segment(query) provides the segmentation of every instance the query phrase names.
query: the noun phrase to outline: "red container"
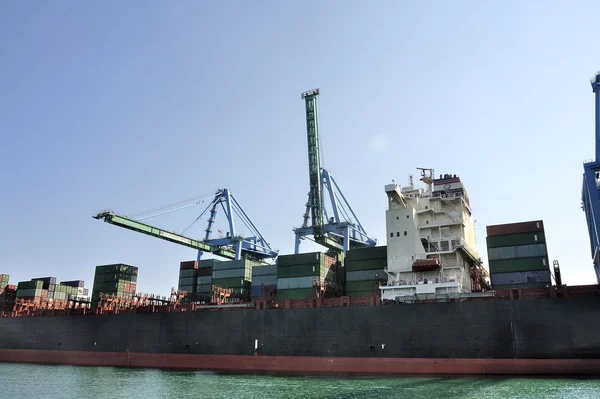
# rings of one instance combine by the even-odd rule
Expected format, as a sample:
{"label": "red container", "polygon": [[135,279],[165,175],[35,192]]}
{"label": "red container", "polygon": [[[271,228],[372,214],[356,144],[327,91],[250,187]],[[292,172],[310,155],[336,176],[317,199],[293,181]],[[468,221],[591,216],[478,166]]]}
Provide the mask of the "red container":
{"label": "red container", "polygon": [[196,274],[197,277],[202,276],[211,276],[212,274],[212,267],[200,267],[202,268],[198,268]]}
{"label": "red container", "polygon": [[180,262],[180,270],[197,269],[198,269],[198,261],[184,261]]}
{"label": "red container", "polygon": [[495,236],[517,234],[523,233],[538,232],[544,232],[543,220],[537,220],[539,221],[534,221],[517,223],[487,226],[486,228],[487,232],[487,236]]}

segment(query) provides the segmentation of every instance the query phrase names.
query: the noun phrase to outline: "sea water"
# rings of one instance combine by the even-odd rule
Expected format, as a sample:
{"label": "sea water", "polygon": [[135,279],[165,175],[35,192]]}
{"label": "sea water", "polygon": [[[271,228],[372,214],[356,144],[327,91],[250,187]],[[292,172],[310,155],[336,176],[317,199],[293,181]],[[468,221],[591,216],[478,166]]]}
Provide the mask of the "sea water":
{"label": "sea water", "polygon": [[539,399],[543,398],[562,399],[570,398],[585,399],[600,398],[600,379],[578,378],[535,378],[513,377],[412,377],[378,378],[303,377],[248,375],[222,375],[204,372],[165,371],[148,369],[134,369],[102,367],[52,366],[20,364],[0,364],[0,398],[28,399],[33,398],[223,398],[231,399],[254,398],[266,399],[271,398],[398,398],[402,399],[423,398],[452,399],[456,398],[497,399],[517,398],[522,399]]}

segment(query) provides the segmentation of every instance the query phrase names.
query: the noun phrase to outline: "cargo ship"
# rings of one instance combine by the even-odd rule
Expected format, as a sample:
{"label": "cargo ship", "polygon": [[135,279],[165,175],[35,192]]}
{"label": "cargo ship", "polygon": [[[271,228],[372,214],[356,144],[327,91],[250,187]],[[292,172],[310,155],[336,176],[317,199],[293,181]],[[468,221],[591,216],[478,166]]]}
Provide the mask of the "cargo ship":
{"label": "cargo ship", "polygon": [[[487,267],[477,251],[471,205],[463,180],[455,174],[434,175],[434,170],[420,167],[422,188],[411,179],[405,188],[393,182],[384,187],[388,202],[386,217],[386,245],[378,245],[366,232],[330,173],[319,165],[316,89],[302,94],[306,108],[310,187],[303,225],[295,230],[296,239],[295,254],[281,255],[271,248],[228,189],[218,190],[205,211],[209,218],[205,238],[200,240],[161,229],[141,221],[109,211],[99,212],[95,218],[130,230],[198,250],[198,259],[179,264],[179,285],[168,298],[136,293],[137,267],[121,264],[97,266],[90,300],[73,290],[64,299],[54,300],[57,290],[55,280],[37,279],[11,286],[3,277],[4,307],[0,321],[0,362],[136,367],[250,373],[393,375],[418,374],[600,375],[600,321],[600,285],[564,286],[557,261],[550,266],[543,220],[487,226]],[[211,238],[216,212],[221,206],[228,218],[238,214],[252,230],[252,236],[242,237],[231,222],[226,237]],[[300,253],[300,241],[308,236],[328,249],[324,252]],[[225,259],[202,259],[206,252]],[[327,193],[332,208],[325,210]]]}

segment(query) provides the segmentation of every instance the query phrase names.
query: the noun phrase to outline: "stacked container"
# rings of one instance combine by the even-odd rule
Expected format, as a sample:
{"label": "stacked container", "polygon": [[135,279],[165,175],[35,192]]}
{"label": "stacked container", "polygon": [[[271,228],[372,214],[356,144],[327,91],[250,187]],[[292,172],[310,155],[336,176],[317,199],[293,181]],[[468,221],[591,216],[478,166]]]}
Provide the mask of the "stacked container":
{"label": "stacked container", "polygon": [[77,299],[85,299],[89,294],[89,290],[85,288],[84,289],[85,282],[81,280],[74,280],[72,281],[66,281],[59,283],[62,285],[75,288],[74,291],[73,289],[74,294],[73,296]]}
{"label": "stacked container", "polygon": [[193,261],[184,261],[180,263],[179,283],[178,287],[179,291],[183,291],[189,294],[191,298],[202,301],[210,301],[212,292],[212,274],[214,265],[220,261],[213,259],[207,259],[209,260]]}
{"label": "stacked container", "polygon": [[43,289],[47,291],[46,295],[48,299],[52,299],[53,298],[56,284],[56,278],[54,277],[42,277],[40,278],[34,278],[30,280],[33,281],[42,281],[43,283]]}
{"label": "stacked container", "polygon": [[0,274],[0,292],[2,292],[9,282],[9,275],[5,274]]}
{"label": "stacked container", "polygon": [[96,306],[98,302],[100,293],[112,295],[122,298],[132,298],[136,291],[136,287],[138,271],[138,267],[122,264],[114,264],[110,265],[105,265],[96,267],[92,293],[92,306]]}
{"label": "stacked container", "polygon": [[339,291],[337,269],[337,259],[320,252],[289,255],[282,255],[278,257],[277,266],[277,299],[306,299],[314,297],[316,286],[325,287],[331,291]]}
{"label": "stacked container", "polygon": [[491,226],[487,226],[487,246],[490,276],[493,289],[526,288],[544,287],[551,284],[550,264],[548,260],[543,221],[535,221]]}
{"label": "stacked container", "polygon": [[266,296],[270,293],[276,292],[277,286],[277,265],[267,265],[263,266],[257,266],[252,268],[251,295],[253,298]]}
{"label": "stacked container", "polygon": [[197,300],[209,302],[211,300],[212,292],[212,275],[215,265],[221,262],[215,259],[209,259],[207,260],[202,260],[198,262],[198,268],[196,274],[196,296]]}
{"label": "stacked container", "polygon": [[387,281],[387,274],[384,272],[387,267],[387,246],[380,246],[376,247],[369,247],[350,250],[347,254],[345,259],[346,277],[346,295],[355,297],[376,295],[378,292],[379,281]]}
{"label": "stacked container", "polygon": [[57,284],[54,289],[54,293],[52,298],[54,302],[65,302],[71,299],[75,299],[78,294],[78,288],[61,284]]}
{"label": "stacked container", "polygon": [[234,295],[239,298],[246,299],[250,297],[252,270],[254,266],[262,266],[261,262],[245,259],[214,263],[212,275],[212,284],[214,287],[218,287],[226,289],[232,289]]}
{"label": "stacked container", "polygon": [[17,287],[16,298],[33,301],[39,304],[42,298],[42,291],[48,291],[43,289],[43,281],[35,280],[27,281],[19,282]]}
{"label": "stacked container", "polygon": [[13,285],[7,285],[4,289],[0,296],[0,311],[10,312],[13,308],[16,297],[17,291],[17,286]]}

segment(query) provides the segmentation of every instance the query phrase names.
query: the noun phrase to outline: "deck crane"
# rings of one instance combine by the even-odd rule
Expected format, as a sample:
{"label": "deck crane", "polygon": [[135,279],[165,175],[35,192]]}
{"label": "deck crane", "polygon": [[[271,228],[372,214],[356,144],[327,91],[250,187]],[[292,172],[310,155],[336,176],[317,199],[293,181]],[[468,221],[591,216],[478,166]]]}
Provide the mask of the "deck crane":
{"label": "deck crane", "polygon": [[[320,92],[318,88],[301,93],[301,98],[305,100],[308,150],[309,180],[310,190],[302,227],[294,229],[295,235],[295,253],[298,254],[301,240],[312,234],[314,241],[334,251],[346,253],[349,249],[353,248],[376,245],[376,240],[368,236],[335,180],[328,170],[321,168],[317,111],[317,97]],[[326,196],[328,197],[332,215],[328,214]],[[309,217],[311,222],[309,226]]]}
{"label": "deck crane", "polygon": [[[131,217],[117,214],[111,211],[104,211],[97,214],[93,218],[121,227],[198,250],[198,261],[205,252],[229,259],[237,260],[244,258],[258,260],[275,259],[278,255],[278,251],[273,250],[244,211],[229,189],[218,189],[211,201],[197,218],[181,234],[167,231],[164,229],[149,225],[140,220],[162,215],[200,204],[197,200],[186,203],[179,203],[175,206],[162,208],[159,212],[135,219]],[[212,231],[219,208],[221,208],[226,217],[229,229],[225,238],[211,238]],[[204,238],[199,240],[182,235],[207,214],[209,216]],[[249,229],[252,235],[251,237],[244,237],[236,232],[235,220],[234,215]]]}
{"label": "deck crane", "polygon": [[591,80],[591,84],[595,97],[595,160],[584,163],[584,170],[582,194],[582,206],[586,216],[589,233],[594,270],[596,275],[597,281],[600,285],[600,71]]}

